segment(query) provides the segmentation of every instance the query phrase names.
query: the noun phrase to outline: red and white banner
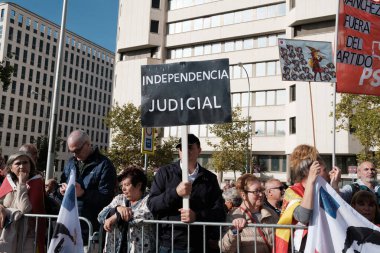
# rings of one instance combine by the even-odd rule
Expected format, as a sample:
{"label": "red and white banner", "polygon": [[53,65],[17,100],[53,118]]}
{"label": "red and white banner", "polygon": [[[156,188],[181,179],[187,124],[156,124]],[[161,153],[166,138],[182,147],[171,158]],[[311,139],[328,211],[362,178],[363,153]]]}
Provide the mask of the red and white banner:
{"label": "red and white banner", "polygon": [[337,59],[336,63],[337,67],[337,92],[360,94],[375,95],[380,95],[380,4],[380,0],[363,0],[359,1],[349,0],[340,0],[338,31]]}

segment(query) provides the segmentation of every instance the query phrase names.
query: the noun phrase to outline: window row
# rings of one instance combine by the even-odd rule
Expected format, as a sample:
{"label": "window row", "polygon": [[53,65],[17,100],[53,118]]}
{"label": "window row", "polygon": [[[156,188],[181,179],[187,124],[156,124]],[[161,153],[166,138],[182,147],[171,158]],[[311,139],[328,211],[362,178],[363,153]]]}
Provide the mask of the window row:
{"label": "window row", "polygon": [[221,1],[219,0],[169,0],[169,10],[173,10],[183,8],[199,5],[208,3],[212,2]]}
{"label": "window row", "polygon": [[[32,29],[35,34],[39,33],[43,38],[46,34],[47,39],[53,38],[55,43],[57,42],[59,33],[58,31],[48,26],[37,20],[32,20],[29,16],[24,19],[24,15],[20,13],[16,13],[16,10],[10,10],[10,23],[14,24],[17,16],[17,23],[19,27],[23,27],[25,21],[25,27],[28,31]],[[77,48],[77,51],[81,51],[88,54],[98,58],[107,63],[114,64],[114,59],[110,56],[99,50],[85,44],[81,42],[73,37],[66,35],[65,41],[66,45],[70,45],[74,48]]]}
{"label": "window row", "polygon": [[285,136],[285,120],[270,120],[266,121],[255,121],[253,122],[254,128],[254,135],[257,136]]}
{"label": "window row", "polygon": [[48,120],[39,120],[26,118],[16,117],[12,115],[8,115],[8,117],[6,121],[5,119],[5,115],[1,113],[0,114],[0,128],[4,128],[16,130],[24,131],[41,134],[48,134],[49,123]]}
{"label": "window row", "polygon": [[223,26],[241,23],[253,21],[262,19],[278,17],[286,15],[286,3],[282,3],[278,4],[261,7],[228,13],[201,18],[183,21],[168,24],[168,34],[174,34],[187,32],[205,29]]}
{"label": "window row", "polygon": [[232,93],[231,96],[232,101],[231,102],[233,107],[247,107],[249,102],[248,100],[250,100],[251,105],[249,106],[265,106],[284,105],[286,102],[286,98],[287,98],[285,89],[280,89],[282,90],[270,90],[264,91],[250,92],[251,96],[249,99],[248,92],[242,92]]}
{"label": "window row", "polygon": [[252,63],[243,64],[243,68],[238,65],[230,65],[230,79],[237,79],[244,78],[251,77],[261,77],[268,76],[281,75],[281,69],[279,61],[270,61],[266,62],[262,62]]}
{"label": "window row", "polygon": [[283,38],[286,34],[272,34],[274,35],[258,36],[260,37],[242,39],[234,40],[230,41],[199,45],[191,47],[180,48],[172,49],[168,50],[168,59],[175,59],[196,56],[200,56],[204,55],[221,53],[226,52],[230,52],[264,47],[277,46],[277,38]]}
{"label": "window row", "polygon": [[58,118],[60,122],[70,123],[72,124],[76,124],[79,126],[83,127],[85,126],[99,129],[106,130],[106,126],[104,124],[103,119],[99,117],[95,117],[95,115],[88,115],[76,113],[72,110],[71,112],[66,110],[65,111],[61,109],[59,112],[59,114]]}

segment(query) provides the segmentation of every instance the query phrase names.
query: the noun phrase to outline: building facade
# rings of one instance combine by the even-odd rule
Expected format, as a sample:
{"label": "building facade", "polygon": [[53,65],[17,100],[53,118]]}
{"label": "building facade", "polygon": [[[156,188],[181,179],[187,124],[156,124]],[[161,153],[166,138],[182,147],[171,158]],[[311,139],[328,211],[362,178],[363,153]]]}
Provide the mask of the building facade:
{"label": "building facade", "polygon": [[[230,70],[232,106],[242,106],[242,115],[246,118],[248,110],[251,118],[252,138],[250,142],[253,157],[260,169],[285,180],[288,166],[289,155],[298,144],[314,145],[312,119],[308,82],[282,82],[277,42],[278,38],[324,41],[335,42],[335,18],[337,5],[329,0],[261,0],[257,1],[237,0],[145,0],[141,1],[119,0],[119,8],[117,46],[113,103],[122,103],[131,102],[137,105],[141,105],[140,66],[144,65],[229,58]],[[330,116],[333,110],[333,84],[319,82],[310,84],[313,103],[316,147],[325,158],[327,163],[331,164],[333,148],[333,118]],[[361,148],[356,139],[347,131],[338,131],[336,135],[336,164],[346,171],[348,166],[356,164],[355,155]],[[201,138],[203,153],[201,162],[206,166],[213,151],[205,141],[218,142],[217,138],[209,132],[209,125],[191,125],[188,130]],[[163,137],[173,136],[180,137],[180,127],[164,127]],[[247,78],[250,82],[250,90]]]}
{"label": "building facade", "polygon": [[[0,3],[0,58],[9,62],[15,69],[10,86],[7,91],[1,91],[0,116],[0,143],[3,155],[8,156],[17,150],[22,144],[35,141],[40,137],[48,135],[56,69],[60,31],[60,26],[48,20],[13,3]],[[55,170],[58,172],[62,170],[66,161],[70,155],[67,149],[66,138],[71,131],[77,129],[82,129],[88,132],[94,145],[107,150],[109,139],[109,130],[103,123],[103,118],[110,109],[112,101],[112,86],[114,62],[114,53],[70,31],[66,31],[63,48],[62,79],[60,86],[58,109],[58,125],[57,132],[63,142],[56,157],[58,161]]]}

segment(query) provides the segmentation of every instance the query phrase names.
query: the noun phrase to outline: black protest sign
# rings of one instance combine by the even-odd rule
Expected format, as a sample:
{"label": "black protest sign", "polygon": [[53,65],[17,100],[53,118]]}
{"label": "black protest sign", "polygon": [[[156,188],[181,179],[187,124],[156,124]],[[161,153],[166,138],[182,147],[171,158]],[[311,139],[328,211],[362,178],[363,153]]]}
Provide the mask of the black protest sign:
{"label": "black protest sign", "polygon": [[208,61],[184,62],[170,64],[150,65],[145,65],[141,67],[141,92],[142,96],[141,113],[141,121],[143,127],[157,127],[183,125],[208,124],[232,122],[231,109],[229,69],[229,60],[226,59]]}

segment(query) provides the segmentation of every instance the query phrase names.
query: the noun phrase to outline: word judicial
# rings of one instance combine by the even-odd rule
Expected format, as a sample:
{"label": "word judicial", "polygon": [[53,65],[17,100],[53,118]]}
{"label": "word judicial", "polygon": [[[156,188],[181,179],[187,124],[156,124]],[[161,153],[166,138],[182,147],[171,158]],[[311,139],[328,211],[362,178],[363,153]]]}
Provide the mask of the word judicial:
{"label": "word judicial", "polygon": [[216,109],[223,107],[217,103],[217,96],[210,97],[206,96],[204,98],[198,97],[191,97],[184,99],[185,98],[174,99],[170,98],[170,99],[152,100],[151,109],[150,107],[149,112],[160,111],[160,112],[169,111],[174,111],[179,110],[183,111],[184,109],[193,110]]}
{"label": "word judicial", "polygon": [[180,83],[193,82],[200,82],[204,81],[228,79],[228,74],[226,70],[213,70],[193,72],[179,73],[169,73],[159,74],[147,76],[142,76],[143,80],[142,85],[160,84]]}

